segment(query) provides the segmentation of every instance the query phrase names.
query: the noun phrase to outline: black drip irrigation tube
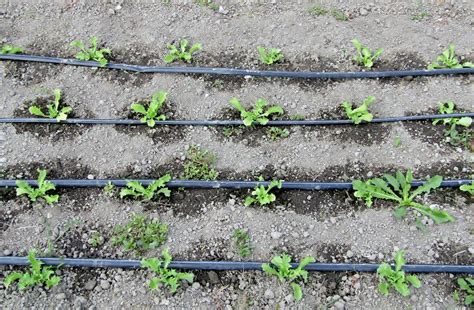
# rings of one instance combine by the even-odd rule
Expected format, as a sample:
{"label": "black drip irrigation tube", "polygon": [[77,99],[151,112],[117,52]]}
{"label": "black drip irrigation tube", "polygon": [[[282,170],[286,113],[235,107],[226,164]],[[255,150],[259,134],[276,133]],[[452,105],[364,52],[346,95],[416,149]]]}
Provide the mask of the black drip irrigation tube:
{"label": "black drip irrigation tube", "polygon": [[[39,258],[45,265],[52,266],[77,267],[102,268],[140,268],[140,260],[99,259],[94,259],[84,258],[80,259],[62,258]],[[261,266],[262,262],[215,261],[214,261],[174,261],[170,263],[169,268],[188,270],[207,270],[230,271],[241,271],[262,270]],[[380,265],[368,263],[310,263],[304,268],[309,271],[328,272],[375,272]],[[474,266],[463,265],[425,264],[407,264],[402,267],[403,271],[417,273],[459,273],[474,274]],[[0,258],[0,265],[5,265],[24,266],[30,264],[27,257],[4,256]],[[293,262],[292,267],[295,268],[299,265]]]}
{"label": "black drip irrigation tube", "polygon": [[[445,69],[425,70],[375,71],[347,72],[321,72],[303,71],[299,72],[291,71],[268,71],[228,68],[199,67],[145,66],[116,63],[109,63],[102,68],[104,68],[146,73],[202,74],[223,75],[266,77],[297,78],[308,79],[340,79],[363,78],[385,78],[394,77],[417,76],[454,75],[455,74],[474,74],[474,68]],[[6,60],[49,63],[90,67],[101,67],[99,63],[94,61],[82,61],[74,59],[33,55],[13,54],[0,55],[0,60]]]}
{"label": "black drip irrigation tube", "polygon": [[[192,180],[172,180],[166,183],[166,187],[173,188],[204,189],[252,189],[259,185],[267,186],[271,183],[268,181],[234,181],[228,180],[214,181]],[[110,184],[120,187],[125,187],[128,182],[133,181],[137,181],[146,187],[156,180],[150,179],[98,179],[94,180],[84,179],[52,179],[50,180],[56,187],[73,188],[80,188],[103,187]],[[281,189],[296,190],[339,190],[352,189],[352,182],[287,182],[283,181]],[[443,180],[440,187],[458,187],[462,185],[471,184],[472,180],[464,179],[456,180]],[[2,179],[0,182],[0,187],[16,187],[16,180],[10,180]],[[426,181],[413,181],[412,186],[417,187],[423,185]],[[38,185],[36,180],[23,180],[33,187]]]}
{"label": "black drip irrigation tube", "polygon": [[[0,123],[21,123],[44,124],[71,124],[94,125],[147,125],[139,120],[127,119],[67,119],[59,122],[55,119],[45,118],[0,118]],[[263,125],[256,123],[254,124],[258,126],[310,126],[345,125],[355,124],[350,120],[329,120],[317,119],[315,120],[270,120],[267,124]],[[444,114],[422,115],[378,118],[374,118],[370,123],[386,123],[406,121],[419,121],[437,119],[455,118],[464,117],[474,117],[474,113],[455,113],[451,114]],[[157,121],[155,125],[180,126],[239,126],[244,125],[242,120],[165,120],[163,121]]]}

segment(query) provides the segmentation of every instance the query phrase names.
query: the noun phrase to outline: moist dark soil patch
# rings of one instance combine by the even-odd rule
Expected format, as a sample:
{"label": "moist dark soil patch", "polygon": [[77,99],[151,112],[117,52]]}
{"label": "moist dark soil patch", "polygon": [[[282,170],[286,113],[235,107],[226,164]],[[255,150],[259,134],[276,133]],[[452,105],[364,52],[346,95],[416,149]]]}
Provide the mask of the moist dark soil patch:
{"label": "moist dark soil patch", "polygon": [[[39,139],[43,139],[55,141],[69,139],[73,139],[87,131],[91,127],[89,126],[70,124],[38,124],[12,123],[13,126],[18,134],[26,132],[30,133]],[[54,97],[39,97],[32,101],[26,101],[19,107],[14,110],[14,117],[21,118],[37,118],[37,116],[32,115],[28,110],[30,106],[34,105],[40,108],[44,112],[48,111],[47,105],[53,102]],[[68,116],[68,118],[92,118],[94,117],[93,113],[77,104],[72,104],[67,101],[63,94],[60,105],[60,109],[65,106],[70,106],[74,109]],[[83,111],[77,112],[76,108]]]}
{"label": "moist dark soil patch", "polygon": [[444,134],[445,127],[442,125],[433,125],[431,121],[418,121],[416,122],[402,122],[403,125],[408,132],[413,138],[418,139],[426,143],[444,148],[450,147],[449,143],[446,142],[445,132]]}
{"label": "moist dark soil patch", "polygon": [[101,195],[104,191],[100,188],[84,188],[80,189],[76,188],[61,188],[56,191],[60,196],[59,203],[58,203],[60,207],[63,206],[75,212],[89,211],[96,207],[97,207],[97,197]]}
{"label": "moist dark soil patch", "polygon": [[16,80],[22,85],[28,86],[44,82],[57,76],[61,73],[64,67],[63,65],[42,63],[27,62],[17,61],[7,61],[5,67],[5,72],[4,74],[6,78],[11,78]]}
{"label": "moist dark soil patch", "polygon": [[[119,132],[125,133],[130,136],[135,137],[142,134],[147,136],[157,143],[166,144],[178,141],[183,140],[189,129],[187,126],[161,126],[157,120],[155,127],[151,128],[146,125],[147,124],[137,126],[121,125],[114,125],[114,128]],[[160,108],[160,113],[165,115],[167,120],[179,119],[179,116],[173,108],[173,103],[166,101],[161,110]],[[141,115],[130,109],[131,104],[124,108],[118,116],[122,118],[140,120]],[[151,95],[150,98],[143,100],[143,99],[132,102],[144,105],[146,109],[151,101]]]}
{"label": "moist dark soil patch", "polygon": [[[313,133],[320,133],[326,137],[330,137],[331,141],[334,138],[343,142],[352,141],[352,142],[366,146],[370,146],[374,144],[379,144],[385,141],[392,129],[391,124],[362,123],[357,125],[342,125],[320,126],[303,126],[303,131],[310,136]],[[342,107],[338,105],[338,107],[321,111],[317,117],[321,119],[327,120],[348,119]]]}
{"label": "moist dark soil patch", "polygon": [[[347,213],[356,210],[353,200],[349,191],[342,190],[328,191],[303,191],[289,190],[285,191],[275,192],[277,199],[275,205],[284,205],[286,209],[291,210],[299,214],[314,214],[320,221],[329,217]],[[271,209],[275,207],[268,207]]]}
{"label": "moist dark soil patch", "polygon": [[6,201],[10,200],[15,199],[16,195],[16,190],[13,188],[0,188],[0,201]]}
{"label": "moist dark soil patch", "polygon": [[373,69],[374,71],[378,70],[382,71],[407,70],[419,70],[426,69],[428,65],[423,59],[419,53],[411,52],[402,52],[401,53],[397,53],[394,57],[389,60],[383,58],[375,60]]}
{"label": "moist dark soil patch", "polygon": [[160,212],[166,212],[171,209],[175,216],[182,217],[199,215],[206,212],[208,207],[215,205],[217,206],[219,202],[226,202],[230,197],[232,190],[222,189],[213,190],[201,189],[187,189],[185,190],[181,190],[173,191],[170,199],[161,199],[157,201],[151,201],[144,204],[145,210],[157,210]]}
{"label": "moist dark soil patch", "polygon": [[37,169],[43,169],[47,170],[47,175],[46,179],[86,179],[89,174],[96,175],[97,172],[93,170],[76,159],[66,158],[61,159],[41,162],[24,162],[6,166],[4,170],[4,177],[8,179],[37,179],[38,175]]}
{"label": "moist dark soil patch", "polygon": [[446,243],[438,240],[439,241],[434,242],[431,248],[437,256],[435,256],[435,261],[440,264],[451,264],[470,265],[474,265],[474,255],[470,253],[468,249],[469,245],[462,245],[458,243],[450,241]]}

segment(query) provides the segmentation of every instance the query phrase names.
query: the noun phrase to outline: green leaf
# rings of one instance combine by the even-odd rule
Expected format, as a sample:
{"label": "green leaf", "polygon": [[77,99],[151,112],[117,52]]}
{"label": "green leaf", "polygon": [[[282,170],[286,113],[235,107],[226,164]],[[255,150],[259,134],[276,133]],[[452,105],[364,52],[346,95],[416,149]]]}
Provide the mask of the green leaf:
{"label": "green leaf", "polygon": [[379,283],[378,288],[379,291],[382,295],[387,296],[388,296],[389,290],[389,284],[386,282],[381,282],[383,283]]}
{"label": "green leaf", "polygon": [[395,257],[396,271],[400,271],[402,267],[403,266],[405,265],[404,254],[405,254],[404,251],[400,250],[395,253]]}
{"label": "green leaf", "polygon": [[290,283],[293,289],[293,295],[296,301],[300,301],[301,300],[303,296],[301,288],[301,286],[295,283]]}
{"label": "green leaf", "polygon": [[394,283],[394,286],[397,291],[404,297],[406,297],[410,295],[410,291],[407,284],[406,283],[402,281],[397,281],[399,282]]}
{"label": "green leaf", "polygon": [[409,198],[411,200],[418,195],[425,192],[427,193],[431,190],[440,187],[442,181],[442,177],[438,175],[434,176],[429,179],[422,185],[416,188],[411,194]]}
{"label": "green leaf", "polygon": [[407,277],[406,275],[406,280],[410,282],[413,286],[413,287],[418,288],[422,287],[421,286],[421,281],[414,275],[408,275]]}
{"label": "green leaf", "polygon": [[145,115],[147,114],[147,111],[143,105],[139,104],[132,104],[131,107],[132,110],[138,113]]}
{"label": "green leaf", "polygon": [[17,272],[13,272],[6,276],[3,282],[4,286],[7,288],[14,282],[20,279],[23,275],[22,273]]}
{"label": "green leaf", "polygon": [[463,117],[459,119],[458,119],[456,123],[457,125],[461,125],[462,126],[467,127],[471,126],[472,122],[472,118],[470,117]]}
{"label": "green leaf", "polygon": [[164,60],[166,63],[170,63],[174,62],[177,58],[174,54],[167,54],[166,56],[165,54]]}
{"label": "green leaf", "polygon": [[49,117],[43,113],[39,107],[35,106],[31,106],[30,108],[29,106],[29,112],[34,115],[44,117]]}
{"label": "green leaf", "polygon": [[193,44],[189,51],[190,54],[192,54],[202,49],[202,45],[199,43],[195,43],[197,44]]}

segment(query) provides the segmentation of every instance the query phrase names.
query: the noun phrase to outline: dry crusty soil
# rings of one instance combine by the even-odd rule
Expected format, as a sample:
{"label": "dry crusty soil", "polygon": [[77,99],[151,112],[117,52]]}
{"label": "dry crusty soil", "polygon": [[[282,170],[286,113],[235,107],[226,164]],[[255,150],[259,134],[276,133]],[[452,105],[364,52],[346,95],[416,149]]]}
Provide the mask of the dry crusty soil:
{"label": "dry crusty soil", "polygon": [[[61,1],[7,1],[0,8],[0,40],[25,48],[29,54],[73,57],[70,41],[95,35],[112,50],[114,61],[162,66],[167,43],[184,37],[203,44],[203,50],[192,65],[268,69],[259,63],[256,46],[280,47],[286,60],[270,69],[295,70],[361,70],[351,60],[354,51],[350,39],[357,38],[373,49],[383,46],[384,52],[374,70],[424,68],[452,41],[462,59],[474,60],[473,2],[469,1],[335,1],[277,1],[217,2],[222,6],[216,11],[189,1]],[[4,255],[25,255],[30,248],[59,257],[139,258],[110,243],[114,225],[126,223],[133,213],[143,213],[169,224],[169,239],[162,248],[146,252],[146,256],[157,256],[166,246],[176,259],[203,260],[241,260],[231,239],[234,228],[248,228],[255,250],[249,259],[265,261],[285,251],[297,260],[309,254],[321,262],[389,262],[397,249],[405,249],[407,262],[474,264],[474,203],[468,195],[454,189],[443,189],[420,198],[421,202],[444,209],[456,217],[456,222],[437,226],[425,220],[426,229],[418,230],[412,216],[397,221],[393,216],[394,204],[379,201],[369,210],[348,191],[306,192],[277,192],[277,202],[269,207],[244,207],[243,200],[248,191],[210,190],[175,191],[170,199],[144,203],[107,196],[99,189],[60,189],[61,199],[55,207],[40,207],[14,195],[13,189],[0,192],[0,249]],[[439,174],[447,178],[470,178],[473,173],[474,154],[464,147],[453,147],[444,138],[442,129],[425,122],[289,129],[290,136],[273,142],[262,129],[239,131],[227,138],[221,129],[205,127],[131,127],[52,125],[1,125],[0,130],[0,164],[2,178],[35,178],[37,168],[47,168],[51,178],[158,177],[169,171],[175,177],[182,175],[185,152],[193,143],[214,153],[221,178],[238,179],[275,178],[287,180],[348,180],[378,176],[388,171],[413,169],[417,179]],[[338,108],[343,99],[359,104],[368,94],[377,97],[371,111],[377,116],[411,115],[436,110],[439,101],[453,100],[461,111],[473,111],[473,76],[446,76],[394,79],[323,81],[129,73],[120,71],[17,62],[0,62],[0,117],[24,116],[31,102],[44,103],[56,88],[62,89],[65,104],[72,106],[77,117],[126,118],[130,104],[146,100],[157,90],[168,91],[167,114],[170,119],[208,119],[229,117],[229,100],[234,96],[249,107],[258,97],[283,106],[287,117],[298,114],[308,118],[341,115]],[[116,308],[305,309],[441,309],[461,307],[452,300],[456,277],[449,274],[419,275],[424,285],[407,299],[394,294],[383,298],[378,292],[375,274],[337,273],[312,273],[303,287],[304,299],[296,304],[288,287],[258,272],[196,272],[196,283],[182,286],[174,296],[164,290],[148,291],[146,282],[152,275],[143,270],[79,269],[60,268],[61,283],[52,289],[35,288],[22,292],[0,285],[0,303],[5,308],[64,308],[91,309]],[[339,8],[351,19],[339,22],[334,17],[309,15],[308,8],[320,3],[327,8]],[[94,232],[100,232],[105,242],[97,248],[87,242]],[[430,14],[419,21],[412,20],[412,15],[425,11]],[[0,267],[2,276],[20,268]],[[393,146],[396,136],[402,141],[399,147]]]}

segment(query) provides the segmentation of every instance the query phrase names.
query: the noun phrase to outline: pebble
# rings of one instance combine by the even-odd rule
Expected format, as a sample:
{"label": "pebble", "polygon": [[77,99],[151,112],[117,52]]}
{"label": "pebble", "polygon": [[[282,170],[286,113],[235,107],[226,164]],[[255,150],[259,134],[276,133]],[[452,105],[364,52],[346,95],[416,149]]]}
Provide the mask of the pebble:
{"label": "pebble", "polygon": [[106,280],[101,280],[100,283],[101,288],[105,290],[106,290],[110,288],[110,282]]}
{"label": "pebble", "polygon": [[10,256],[12,254],[11,250],[7,249],[3,251],[3,255],[6,256]]}
{"label": "pebble", "polygon": [[267,289],[264,294],[264,297],[267,299],[272,299],[274,298],[274,294],[272,290],[268,289]]}
{"label": "pebble", "polygon": [[353,257],[353,252],[350,250],[348,250],[346,254],[346,257],[349,258]]}
{"label": "pebble", "polygon": [[65,293],[60,293],[58,294],[54,297],[58,300],[62,300],[66,299],[66,297]]}
{"label": "pebble", "polygon": [[94,175],[90,174],[87,176],[87,179],[91,180],[94,179]]}
{"label": "pebble", "polygon": [[94,280],[90,280],[86,282],[84,288],[89,291],[93,290],[96,285],[96,281]]}
{"label": "pebble", "polygon": [[271,235],[272,239],[277,239],[281,238],[282,234],[282,233],[275,231],[274,231],[270,233],[272,234]]}
{"label": "pebble", "polygon": [[201,286],[199,282],[194,282],[192,285],[192,289],[196,290],[200,289]]}
{"label": "pebble", "polygon": [[360,8],[359,12],[361,16],[367,16],[369,12],[368,11],[368,10],[364,8]]}
{"label": "pebble", "polygon": [[334,308],[339,310],[343,310],[345,307],[344,303],[340,301],[339,301],[334,304]]}
{"label": "pebble", "polygon": [[211,284],[218,284],[220,281],[218,274],[214,271],[209,271],[208,274],[209,280]]}

